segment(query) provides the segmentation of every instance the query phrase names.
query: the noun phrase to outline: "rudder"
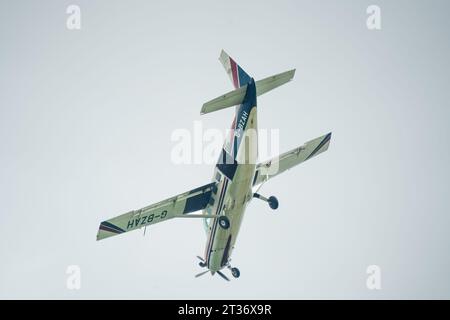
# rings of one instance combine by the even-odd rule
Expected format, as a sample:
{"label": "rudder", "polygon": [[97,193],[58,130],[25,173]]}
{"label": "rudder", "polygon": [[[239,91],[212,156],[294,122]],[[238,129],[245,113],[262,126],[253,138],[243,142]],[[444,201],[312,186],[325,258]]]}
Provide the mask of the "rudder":
{"label": "rudder", "polygon": [[225,69],[233,84],[236,90],[237,89],[247,84],[251,81],[251,77],[236,63],[234,59],[233,59],[222,49],[219,59]]}

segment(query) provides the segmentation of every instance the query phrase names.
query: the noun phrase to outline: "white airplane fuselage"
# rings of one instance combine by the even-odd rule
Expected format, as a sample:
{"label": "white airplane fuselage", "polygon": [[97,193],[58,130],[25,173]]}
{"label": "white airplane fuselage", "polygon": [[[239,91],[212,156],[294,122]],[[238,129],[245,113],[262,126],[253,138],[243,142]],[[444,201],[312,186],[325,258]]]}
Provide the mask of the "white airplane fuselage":
{"label": "white airplane fuselage", "polygon": [[230,179],[216,166],[213,179],[217,184],[217,190],[213,195],[214,203],[205,208],[203,212],[205,214],[225,215],[228,219],[230,223],[229,229],[225,229],[220,226],[217,218],[205,220],[205,224],[207,235],[207,242],[205,252],[205,257],[206,265],[213,273],[227,266],[232,252],[234,248],[246,207],[248,203],[253,198],[252,188],[252,184],[255,173],[255,161],[257,157],[257,110],[256,105],[251,107],[246,123],[246,127],[239,134],[245,137],[239,146],[237,154],[237,165],[232,179]]}

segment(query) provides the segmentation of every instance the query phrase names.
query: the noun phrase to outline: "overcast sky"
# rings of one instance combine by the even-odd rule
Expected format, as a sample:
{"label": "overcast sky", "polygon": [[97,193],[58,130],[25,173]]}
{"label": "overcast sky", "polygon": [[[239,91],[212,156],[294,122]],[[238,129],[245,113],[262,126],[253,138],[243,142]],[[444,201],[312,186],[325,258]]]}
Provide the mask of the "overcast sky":
{"label": "overcast sky", "polygon": [[[449,151],[450,89],[448,1],[152,1],[1,1],[0,13],[0,298],[90,298],[160,299],[241,298],[292,299],[315,298],[450,298],[450,246]],[[258,125],[264,129],[280,129],[280,150],[286,151],[332,130],[333,135],[329,151],[268,182],[260,191],[267,196],[276,194],[281,204],[276,212],[257,199],[248,206],[231,262],[241,270],[241,277],[228,283],[216,276],[193,277],[201,270],[195,255],[203,255],[206,239],[200,219],[173,220],[147,228],[145,238],[141,230],[96,242],[98,222],[208,183],[213,175],[213,164],[175,165],[171,160],[171,134],[180,127],[193,131],[194,121],[201,121],[204,128],[228,129],[234,112],[230,110],[199,116],[201,104],[233,88],[218,59],[221,48],[227,50],[250,75],[258,79],[296,67],[295,80],[258,99]],[[373,3],[381,8],[381,30],[368,30],[366,8]],[[74,4],[81,8],[81,30],[68,30],[66,7]],[[366,268],[376,264],[381,269],[381,290],[368,290]],[[81,269],[81,289],[68,290],[66,269],[73,264]]]}

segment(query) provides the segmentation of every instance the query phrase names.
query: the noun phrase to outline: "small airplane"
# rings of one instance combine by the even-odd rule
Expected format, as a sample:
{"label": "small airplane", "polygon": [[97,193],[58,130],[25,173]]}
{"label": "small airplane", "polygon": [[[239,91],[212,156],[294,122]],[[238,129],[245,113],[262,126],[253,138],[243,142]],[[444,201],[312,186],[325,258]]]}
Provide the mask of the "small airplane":
{"label": "small airplane", "polygon": [[[232,82],[235,89],[204,104],[200,114],[205,114],[226,108],[236,106],[230,132],[226,139],[214,171],[212,182],[143,208],[131,211],[100,223],[96,239],[99,240],[138,229],[174,218],[203,218],[207,239],[204,257],[197,256],[200,261],[199,265],[207,270],[196,275],[198,277],[209,272],[213,275],[216,273],[229,282],[229,278],[220,270],[229,268],[233,277],[237,278],[241,275],[239,269],[231,266],[230,259],[247,205],[254,197],[267,202],[271,209],[277,209],[279,205],[277,198],[273,196],[267,198],[257,193],[265,182],[283,172],[327,150],[331,139],[331,132],[307,142],[303,145],[264,162],[256,163],[258,154],[257,125],[257,97],[292,80],[295,73],[294,69],[256,81],[245,72],[223,49],[219,58]],[[193,213],[203,209],[201,214]]]}

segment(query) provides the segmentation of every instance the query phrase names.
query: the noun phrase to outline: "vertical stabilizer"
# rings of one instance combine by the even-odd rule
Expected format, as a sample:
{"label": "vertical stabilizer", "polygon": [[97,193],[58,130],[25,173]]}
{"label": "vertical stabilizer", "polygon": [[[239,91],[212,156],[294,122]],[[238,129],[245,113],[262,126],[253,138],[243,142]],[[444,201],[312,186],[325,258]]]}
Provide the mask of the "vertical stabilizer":
{"label": "vertical stabilizer", "polygon": [[219,59],[222,64],[223,65],[235,88],[236,89],[241,87],[247,84],[251,81],[251,77],[222,49]]}

